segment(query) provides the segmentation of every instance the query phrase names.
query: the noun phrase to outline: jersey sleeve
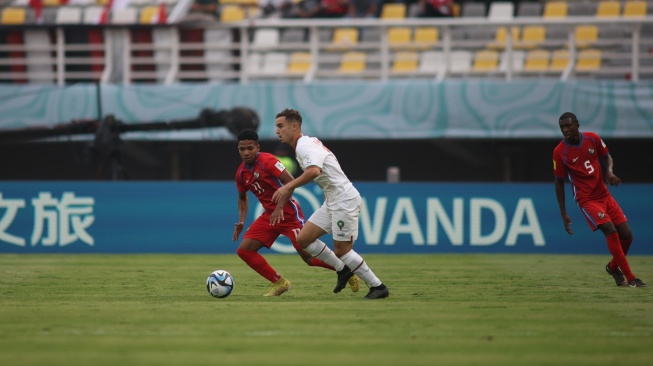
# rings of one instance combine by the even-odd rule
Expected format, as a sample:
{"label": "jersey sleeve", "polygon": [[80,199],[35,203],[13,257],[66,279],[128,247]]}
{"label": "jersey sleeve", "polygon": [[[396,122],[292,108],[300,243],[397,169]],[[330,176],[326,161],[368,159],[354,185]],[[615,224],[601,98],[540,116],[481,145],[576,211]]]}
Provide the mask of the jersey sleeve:
{"label": "jersey sleeve", "polygon": [[554,150],[553,157],[553,173],[556,178],[565,178],[567,175],[567,171],[566,167],[564,163],[563,154],[564,156],[563,150],[559,146]]}
{"label": "jersey sleeve", "polygon": [[598,134],[589,132],[591,133],[587,133],[592,139],[594,142],[595,146],[597,150],[598,156],[604,157],[608,155],[609,151],[606,144],[605,143],[600,137]]}
{"label": "jersey sleeve", "polygon": [[318,140],[311,139],[303,144],[297,146],[296,151],[297,160],[301,160],[301,165],[307,168],[311,166],[315,166],[321,169],[323,169],[325,159],[329,152]]}
{"label": "jersey sleeve", "polygon": [[262,164],[266,171],[270,172],[270,174],[277,178],[281,175],[286,168],[273,154],[266,153],[259,155],[259,160]]}

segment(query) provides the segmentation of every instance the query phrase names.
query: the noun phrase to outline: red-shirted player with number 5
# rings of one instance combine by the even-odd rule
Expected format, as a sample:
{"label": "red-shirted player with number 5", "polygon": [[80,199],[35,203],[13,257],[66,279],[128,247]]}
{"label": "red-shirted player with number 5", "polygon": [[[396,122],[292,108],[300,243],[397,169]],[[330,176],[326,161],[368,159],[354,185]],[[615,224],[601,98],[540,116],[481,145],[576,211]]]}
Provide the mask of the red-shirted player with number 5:
{"label": "red-shirted player with number 5", "polygon": [[[613,258],[605,267],[606,271],[615,279],[617,286],[632,287],[648,287],[632,273],[626,256],[632,241],[632,234],[627,219],[619,205],[608,190],[604,180],[611,185],[618,186],[622,180],[613,173],[613,161],[605,144],[596,133],[579,131],[579,123],[574,113],[566,112],[559,117],[559,126],[564,138],[553,151],[553,163],[556,195],[565,228],[570,235],[574,233],[570,226],[572,221],[566,212],[564,182],[567,177],[572,185],[572,192],[577,203],[592,230],[600,229],[606,237],[608,248]],[[605,173],[602,169],[600,159],[605,163]]]}
{"label": "red-shirted player with number 5", "polygon": [[[239,257],[264,278],[270,281],[270,291],[264,296],[278,296],[291,289],[291,282],[279,275],[258,252],[263,247],[270,248],[280,234],[288,237],[297,251],[305,262],[310,266],[319,266],[335,271],[333,266],[315,258],[298,244],[296,238],[305,222],[300,206],[294,199],[286,200],[277,204],[272,201],[273,194],[284,184],[293,180],[292,176],[273,154],[261,152],[256,131],[247,128],[238,135],[238,150],[243,161],[238,168],[236,175],[236,181],[238,192],[238,202],[239,222],[235,224],[232,240],[236,242],[243,229],[248,209],[248,190],[253,193],[264,208],[264,213],[255,220],[245,233],[244,237],[237,250]],[[349,282],[352,291],[358,291],[360,281],[358,277],[352,277]],[[332,254],[332,261],[327,256],[325,260],[337,264],[337,258]]]}

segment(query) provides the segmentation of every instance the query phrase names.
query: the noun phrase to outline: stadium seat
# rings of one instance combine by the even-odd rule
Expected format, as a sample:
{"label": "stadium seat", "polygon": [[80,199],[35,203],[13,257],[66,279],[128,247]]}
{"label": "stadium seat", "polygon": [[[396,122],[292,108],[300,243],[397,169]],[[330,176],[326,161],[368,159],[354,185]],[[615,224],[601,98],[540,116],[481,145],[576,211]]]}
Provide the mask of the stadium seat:
{"label": "stadium seat", "polygon": [[344,49],[349,48],[354,45],[358,43],[359,33],[359,28],[335,28],[333,35],[333,40],[330,48],[339,49]]}
{"label": "stadium seat", "polygon": [[[497,28],[495,35],[495,40],[487,45],[490,48],[502,49],[506,47],[507,41],[507,32],[506,27],[501,27]],[[511,27],[512,42],[513,46],[519,41],[520,31],[519,27]]]}
{"label": "stadium seat", "polygon": [[295,74],[306,74],[310,70],[312,63],[312,58],[310,53],[306,52],[293,52],[290,57],[288,69],[288,73]]}
{"label": "stadium seat", "polygon": [[596,16],[597,10],[597,6],[596,2],[578,1],[576,2],[572,2],[568,3],[568,11],[567,15],[576,17],[581,16]]}
{"label": "stadium seat", "polygon": [[365,42],[367,43],[371,42],[374,43],[378,43],[381,41],[382,37],[381,29],[377,27],[368,27],[361,30],[361,42]]}
{"label": "stadium seat", "polygon": [[567,17],[568,13],[568,3],[563,1],[551,1],[545,3],[543,15],[544,18],[562,18]]}
{"label": "stadium seat", "polygon": [[280,43],[301,43],[305,42],[306,37],[306,33],[305,29],[301,28],[289,28],[283,30],[280,37]]}
{"label": "stadium seat", "polygon": [[142,8],[139,17],[139,23],[142,24],[151,24],[156,23],[157,19],[158,21],[159,7],[157,6],[147,6]]}
{"label": "stadium seat", "polygon": [[575,30],[575,36],[576,46],[580,48],[588,47],[597,41],[598,37],[598,27],[593,25],[584,25],[582,26],[577,26]]}
{"label": "stadium seat", "polygon": [[64,4],[63,3],[61,0],[42,0],[42,5],[45,7],[58,7]]}
{"label": "stadium seat", "polygon": [[550,71],[563,71],[568,66],[569,62],[570,52],[566,49],[554,50],[551,57]]}
{"label": "stadium seat", "polygon": [[413,37],[413,41],[416,48],[424,50],[428,49],[436,45],[438,41],[439,36],[439,32],[438,28],[434,27],[419,27],[415,29]]}
{"label": "stadium seat", "polygon": [[262,61],[263,57],[261,53],[250,53],[247,58],[247,72],[251,75],[256,75],[261,73],[262,69]]}
{"label": "stadium seat", "polygon": [[442,52],[438,51],[425,51],[420,54],[420,58],[419,63],[418,72],[422,74],[437,74],[443,70],[445,65],[444,62],[444,56]]}
{"label": "stadium seat", "polygon": [[418,67],[419,55],[415,52],[399,52],[394,55],[394,61],[391,70],[397,73],[413,73],[417,71]]}
{"label": "stadium seat", "polygon": [[518,48],[535,48],[539,46],[543,42],[546,40],[546,28],[543,26],[525,26],[522,31],[521,37],[521,41],[515,46]]}
{"label": "stadium seat", "polygon": [[280,34],[278,29],[274,28],[261,28],[256,30],[253,37],[252,46],[256,48],[262,49],[266,49],[275,48],[279,45],[280,39]]}
{"label": "stadium seat", "polygon": [[366,67],[366,54],[362,52],[347,52],[342,55],[341,62],[337,72],[342,73],[359,73],[364,71]]}
{"label": "stadium seat", "polygon": [[407,27],[393,27],[388,30],[388,35],[387,37],[389,46],[392,48],[399,48],[406,47],[410,44],[411,40],[411,29]]}
{"label": "stadium seat", "polygon": [[112,11],[111,22],[113,24],[137,24],[137,9],[128,7],[127,8],[117,9]]}
{"label": "stadium seat", "polygon": [[577,61],[576,66],[576,71],[593,71],[601,69],[601,51],[597,49],[586,49],[579,52]]}
{"label": "stadium seat", "polygon": [[523,71],[533,71],[537,72],[546,71],[549,69],[550,61],[550,51],[541,49],[537,49],[535,50],[531,50],[527,52],[526,56]]}
{"label": "stadium seat", "polygon": [[55,22],[58,24],[79,24],[82,19],[82,8],[69,6],[65,6],[58,9]]}
{"label": "stadium seat", "polygon": [[604,18],[615,18],[620,16],[621,12],[621,3],[618,1],[609,0],[607,1],[603,1],[599,2],[596,14],[597,17]]}
{"label": "stadium seat", "polygon": [[520,1],[518,4],[517,17],[541,17],[543,10],[543,4],[540,2]]}
{"label": "stadium seat", "polygon": [[471,69],[475,72],[494,72],[498,70],[499,56],[498,52],[494,50],[480,50],[475,52],[473,65]]}
{"label": "stadium seat", "polygon": [[16,25],[25,24],[27,16],[26,15],[26,9],[17,7],[9,7],[2,9],[1,24],[6,25]]}
{"label": "stadium seat", "polygon": [[83,16],[82,23],[87,25],[94,24],[99,24],[101,16],[104,11],[104,8],[100,6],[88,6],[83,9]]}
{"label": "stadium seat", "polygon": [[[524,51],[512,51],[512,72],[520,72],[524,69],[525,55],[526,55]],[[500,58],[499,67],[499,71],[504,73],[508,71],[509,63],[510,59],[507,51],[502,53]]]}
{"label": "stadium seat", "polygon": [[383,4],[380,17],[382,19],[405,19],[407,10],[405,3],[387,3]]}
{"label": "stadium seat", "polygon": [[262,74],[270,76],[282,76],[287,73],[288,63],[288,54],[283,52],[268,52],[263,57],[262,70]]}
{"label": "stadium seat", "polygon": [[220,22],[225,23],[244,21],[245,17],[245,12],[243,8],[239,6],[235,5],[227,5],[223,6],[220,12]]}
{"label": "stadium seat", "polygon": [[498,1],[490,2],[490,7],[488,13],[488,20],[493,21],[504,21],[513,19],[514,9],[514,4],[511,2]]}
{"label": "stadium seat", "polygon": [[465,74],[470,72],[472,68],[472,59],[473,57],[472,52],[468,51],[451,51],[450,66],[449,71],[453,73],[460,73]]}
{"label": "stadium seat", "polygon": [[461,17],[466,18],[486,18],[486,4],[478,2],[466,2],[462,4]]}
{"label": "stadium seat", "polygon": [[623,13],[623,17],[647,17],[647,1],[627,1],[624,5]]}

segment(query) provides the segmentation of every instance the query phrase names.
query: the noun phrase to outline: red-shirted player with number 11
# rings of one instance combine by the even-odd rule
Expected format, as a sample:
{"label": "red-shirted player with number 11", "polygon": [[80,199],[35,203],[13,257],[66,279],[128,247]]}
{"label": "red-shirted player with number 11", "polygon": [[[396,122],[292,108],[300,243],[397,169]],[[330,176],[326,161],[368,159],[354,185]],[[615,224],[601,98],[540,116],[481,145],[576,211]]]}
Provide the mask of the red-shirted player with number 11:
{"label": "red-shirted player with number 11", "polygon": [[[299,204],[292,198],[283,202],[275,203],[271,200],[275,191],[284,184],[293,180],[292,176],[273,154],[261,152],[256,131],[247,129],[238,134],[238,150],[243,161],[238,168],[236,175],[236,181],[238,192],[238,202],[239,222],[235,224],[232,240],[236,242],[243,229],[248,209],[248,190],[253,193],[264,208],[264,213],[255,220],[245,233],[244,237],[237,250],[239,257],[264,278],[270,281],[270,291],[264,296],[278,296],[291,289],[291,282],[279,275],[258,252],[263,247],[270,248],[280,234],[288,237],[296,250],[308,265],[323,267],[334,271],[340,262],[333,253],[322,252],[319,260],[298,245],[296,238],[305,221]],[[348,282],[353,292],[358,291],[360,281],[358,277],[352,277]]]}
{"label": "red-shirted player with number 11", "polygon": [[618,186],[622,180],[613,173],[613,161],[605,144],[596,133],[579,131],[579,123],[574,113],[566,112],[559,117],[559,126],[564,138],[554,150],[553,161],[556,195],[565,228],[570,235],[574,233],[570,226],[572,221],[566,212],[564,182],[567,177],[572,185],[572,192],[577,203],[592,230],[600,229],[606,237],[608,248],[613,258],[606,266],[606,270],[614,279],[617,286],[642,287],[648,287],[632,273],[626,257],[632,241],[632,234],[626,217],[606,186],[599,158],[605,162],[605,181],[613,186]]}

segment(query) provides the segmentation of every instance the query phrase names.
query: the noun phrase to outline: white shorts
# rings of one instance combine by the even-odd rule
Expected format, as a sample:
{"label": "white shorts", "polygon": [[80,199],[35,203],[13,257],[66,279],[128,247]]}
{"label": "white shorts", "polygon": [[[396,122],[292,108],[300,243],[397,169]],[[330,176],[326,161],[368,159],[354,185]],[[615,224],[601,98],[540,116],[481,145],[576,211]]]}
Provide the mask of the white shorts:
{"label": "white shorts", "polygon": [[312,214],[308,220],[322,229],[327,233],[332,233],[334,241],[352,241],[357,239],[358,235],[358,227],[362,201],[360,195],[352,199],[339,202],[330,206],[326,206],[326,202],[316,211]]}

